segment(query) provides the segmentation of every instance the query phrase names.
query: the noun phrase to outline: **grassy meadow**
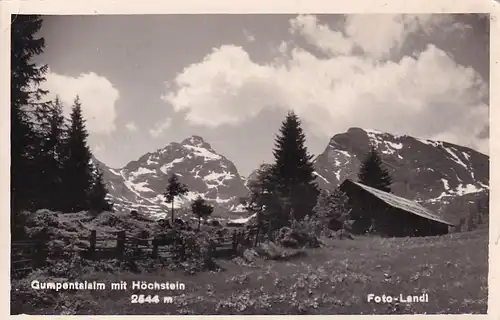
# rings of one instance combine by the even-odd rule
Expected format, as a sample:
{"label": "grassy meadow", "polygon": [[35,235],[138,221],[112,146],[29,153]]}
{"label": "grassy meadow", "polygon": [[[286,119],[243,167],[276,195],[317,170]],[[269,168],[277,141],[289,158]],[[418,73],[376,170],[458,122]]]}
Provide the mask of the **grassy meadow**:
{"label": "grassy meadow", "polygon": [[[217,260],[223,271],[213,272],[202,272],[191,275],[181,271],[158,270],[154,272],[137,274],[123,271],[97,271],[83,275],[78,279],[108,282],[124,280],[128,282],[139,280],[151,282],[179,281],[187,285],[184,291],[115,290],[97,291],[60,291],[50,305],[23,307],[23,313],[38,314],[88,314],[131,315],[135,314],[182,315],[244,314],[255,315],[314,314],[318,315],[341,314],[481,314],[487,313],[488,283],[488,231],[483,230],[423,238],[397,238],[357,237],[353,240],[339,240],[327,239],[323,247],[316,249],[307,249],[306,254],[286,261],[277,261],[258,258],[251,263],[233,260]],[[367,303],[367,296],[370,292],[376,295],[415,295],[428,294],[429,302],[401,303]],[[162,301],[158,303],[131,303],[131,294],[158,295]],[[173,296],[173,303],[163,303],[163,296]]]}

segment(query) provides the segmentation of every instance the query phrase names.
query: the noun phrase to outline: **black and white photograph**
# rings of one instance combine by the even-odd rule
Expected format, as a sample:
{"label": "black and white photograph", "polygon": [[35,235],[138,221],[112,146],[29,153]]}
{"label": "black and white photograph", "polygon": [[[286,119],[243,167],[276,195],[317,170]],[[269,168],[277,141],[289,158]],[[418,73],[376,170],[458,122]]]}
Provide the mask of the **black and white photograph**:
{"label": "black and white photograph", "polygon": [[10,315],[359,315],[488,314],[490,158],[490,15],[486,13],[221,14],[19,14],[10,15]]}

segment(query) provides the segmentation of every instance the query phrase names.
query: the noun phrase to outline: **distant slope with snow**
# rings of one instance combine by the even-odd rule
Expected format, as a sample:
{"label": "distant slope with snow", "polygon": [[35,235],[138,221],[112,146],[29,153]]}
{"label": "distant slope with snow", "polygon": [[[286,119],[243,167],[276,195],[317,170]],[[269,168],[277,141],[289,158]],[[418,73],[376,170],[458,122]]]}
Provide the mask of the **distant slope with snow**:
{"label": "distant slope with snow", "polygon": [[356,128],[350,128],[347,132],[335,135],[331,140],[324,152],[317,157],[314,161],[316,180],[321,188],[335,188],[346,178],[357,180],[357,175],[361,162],[372,145],[381,155],[385,166],[393,179],[392,189],[394,194],[420,202],[437,211],[441,211],[446,216],[453,216],[454,212],[446,212],[446,205],[456,201],[458,197],[475,198],[480,198],[489,191],[489,157],[472,149],[444,142],[419,139],[409,136],[399,136],[379,131]]}
{"label": "distant slope with snow", "polygon": [[109,192],[109,197],[115,204],[116,209],[126,211],[136,209],[154,216],[162,216],[171,208],[166,203],[163,195],[169,176],[174,173],[178,175],[181,182],[186,184],[190,190],[188,194],[176,200],[174,207],[186,207],[199,195],[217,207],[221,211],[228,211],[237,212],[243,210],[239,204],[239,197],[246,195],[247,189],[235,166],[230,160],[219,154],[206,142],[200,136],[192,136],[179,143],[172,143],[154,152],[145,154],[135,161],[129,163],[121,169],[111,169],[102,164],[104,178],[107,184]]}
{"label": "distant slope with snow", "polygon": [[[394,194],[417,201],[427,206],[454,222],[467,211],[471,210],[479,199],[484,200],[489,191],[489,157],[472,149],[444,142],[419,139],[409,136],[399,136],[379,131],[356,128],[351,128],[346,132],[335,135],[322,153],[315,158],[314,162],[316,181],[321,188],[334,189],[347,178],[356,180],[360,165],[372,144],[378,151],[393,180],[392,189]],[[135,209],[152,216],[160,217],[169,212],[170,206],[165,203],[162,194],[167,184],[168,177],[173,173],[179,174],[180,181],[188,185],[190,192],[181,199],[177,199],[173,206],[187,208],[190,201],[200,195],[216,206],[216,212],[237,213],[248,215],[240,204],[239,198],[248,194],[248,183],[256,178],[257,170],[253,171],[246,179],[240,176],[236,167],[231,161],[219,154],[199,136],[192,136],[179,143],[172,143],[159,150],[147,154],[119,169],[109,168],[95,159],[101,168],[109,190],[109,196],[118,210],[128,211]],[[467,208],[461,209],[460,203],[467,203]]]}

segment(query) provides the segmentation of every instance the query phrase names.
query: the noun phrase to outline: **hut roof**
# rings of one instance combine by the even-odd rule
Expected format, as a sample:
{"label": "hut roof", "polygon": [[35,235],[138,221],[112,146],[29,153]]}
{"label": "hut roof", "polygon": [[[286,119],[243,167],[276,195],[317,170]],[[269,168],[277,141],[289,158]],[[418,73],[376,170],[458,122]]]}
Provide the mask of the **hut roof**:
{"label": "hut roof", "polygon": [[351,183],[369,193],[393,207],[409,212],[427,219],[435,221],[452,226],[454,225],[447,221],[446,221],[432,213],[430,210],[422,206],[416,202],[400,197],[390,193],[382,191],[348,179],[347,179],[341,184],[343,185],[346,183]]}

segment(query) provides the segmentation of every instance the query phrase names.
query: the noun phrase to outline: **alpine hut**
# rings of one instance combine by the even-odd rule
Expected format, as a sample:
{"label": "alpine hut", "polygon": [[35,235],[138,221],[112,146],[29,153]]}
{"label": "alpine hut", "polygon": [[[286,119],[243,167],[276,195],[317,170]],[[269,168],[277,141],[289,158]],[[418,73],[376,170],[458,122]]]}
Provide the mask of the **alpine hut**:
{"label": "alpine hut", "polygon": [[375,188],[347,179],[338,187],[349,196],[349,205],[351,209],[351,219],[354,220],[352,227],[354,233],[363,233],[370,232],[389,237],[406,237],[429,236],[448,234],[449,229],[453,224],[442,219],[434,214],[428,209],[415,202]]}

